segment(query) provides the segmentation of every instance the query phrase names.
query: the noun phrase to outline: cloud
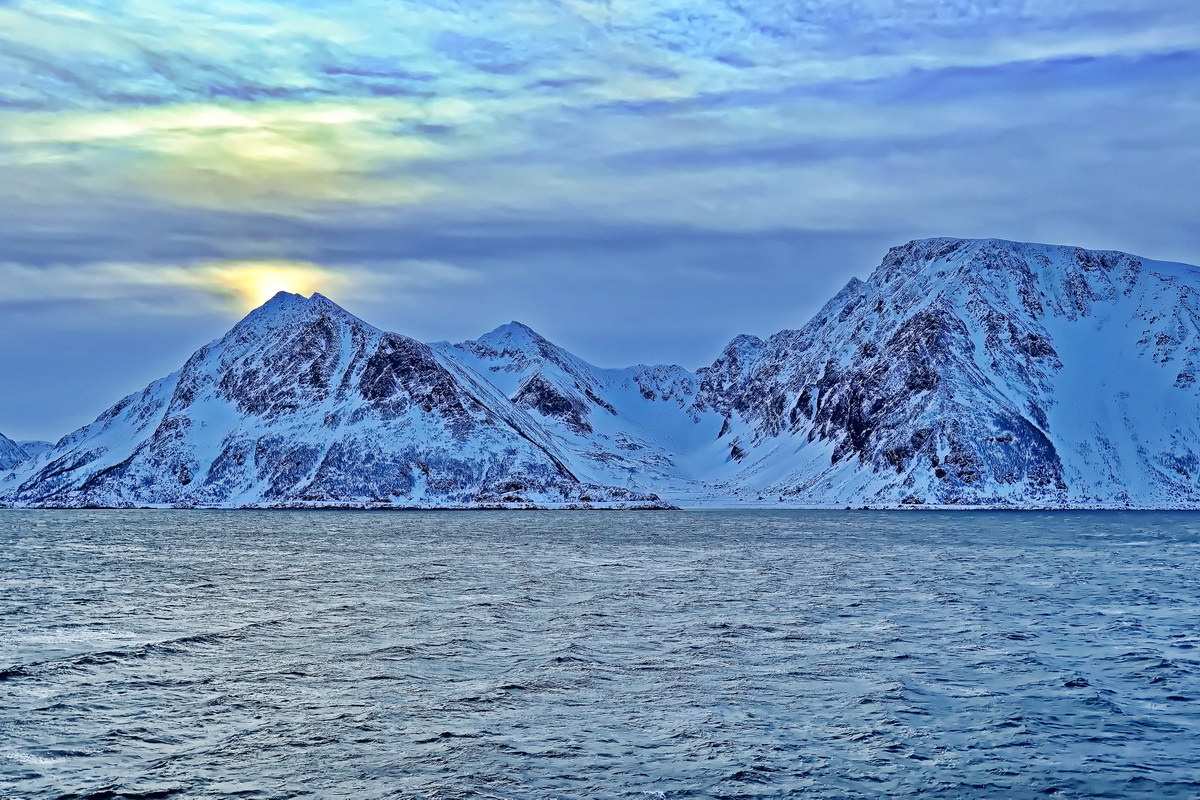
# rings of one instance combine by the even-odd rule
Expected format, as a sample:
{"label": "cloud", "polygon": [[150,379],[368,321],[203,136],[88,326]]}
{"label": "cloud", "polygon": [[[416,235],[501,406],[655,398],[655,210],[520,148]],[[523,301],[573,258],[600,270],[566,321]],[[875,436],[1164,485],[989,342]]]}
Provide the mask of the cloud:
{"label": "cloud", "polygon": [[[232,0],[169,10],[151,0],[71,4],[24,1],[0,8],[0,96],[0,167],[18,184],[39,188],[32,201],[54,204],[53,196],[135,194],[181,207],[319,218],[335,207],[408,209],[415,215],[544,213],[561,207],[695,224],[778,225],[784,213],[805,213],[805,202],[795,199],[755,222],[748,218],[759,197],[781,195],[798,185],[814,196],[862,197],[830,172],[832,162],[888,158],[966,133],[986,140],[1013,123],[985,117],[1006,82],[1053,85],[1078,62],[1118,63],[1104,89],[1118,92],[1134,62],[1200,48],[1200,19],[1169,0],[1100,0],[1085,5],[1032,0],[1016,5],[961,0],[765,0],[756,4],[670,0],[514,0],[492,4],[429,2],[327,4]],[[758,193],[732,214],[721,183]],[[754,171],[773,161],[789,165],[774,177]],[[661,186],[648,185],[647,164],[653,169]],[[853,138],[843,153],[835,138]]]}
{"label": "cloud", "polygon": [[1196,74],[1200,59],[1200,10],[1181,0],[513,0],[302,0],[217,0],[191,5],[148,0],[0,0],[0,370],[30,391],[0,393],[3,428],[63,431],[78,423],[79,397],[90,413],[175,367],[200,343],[275,288],[328,293],[372,322],[423,338],[472,337],[515,316],[590,358],[612,365],[647,359],[704,363],[731,335],[797,325],[852,275],[865,276],[889,245],[923,235],[1003,236],[1126,250],[1160,258],[1200,262]]}
{"label": "cloud", "polygon": [[384,164],[408,163],[434,155],[441,145],[421,133],[400,134],[396,127],[458,120],[457,108],[449,102],[416,110],[397,100],[312,103],[217,103],[174,105],[99,112],[4,115],[0,141],[9,147],[10,157],[30,162],[63,162],[99,168],[109,182],[119,185],[132,178],[146,190],[184,204],[245,208],[259,204],[302,208],[318,203],[370,196],[386,202],[411,201],[424,196],[424,189],[416,179],[403,184],[372,181],[373,170]]}
{"label": "cloud", "polygon": [[244,313],[260,305],[282,290],[308,296],[318,291],[336,296],[353,280],[353,275],[329,269],[316,264],[273,260],[269,261],[239,261],[204,265],[168,276],[183,285],[207,291],[216,291],[226,296],[237,311]]}
{"label": "cloud", "polygon": [[[509,94],[534,81],[567,78],[607,84],[609,98],[617,97],[633,75],[654,76],[698,92],[820,80],[860,80],[898,75],[909,71],[1080,56],[1096,57],[1194,47],[1200,38],[1195,11],[1174,0],[1095,0],[1086,4],[1030,0],[1020,3],[981,3],[976,0],[810,0],[804,4],[767,0],[752,4],[707,0],[605,0],[502,0],[483,8],[476,4],[434,2],[303,4],[249,0],[218,0],[198,6],[168,8],[150,0],[69,4],[29,0],[0,8],[0,51],[17,57],[1,68],[2,88],[54,107],[123,106],[122,97],[156,103],[198,102],[217,97],[260,99],[307,96],[312,100],[422,91],[461,96],[473,90]],[[589,94],[581,83],[563,102],[588,103]]]}
{"label": "cloud", "polygon": [[0,263],[0,280],[6,287],[0,306],[28,306],[32,304],[88,303],[114,308],[119,313],[177,314],[182,313],[208,313],[223,307],[239,316],[260,305],[281,290],[307,295],[318,292],[343,300],[369,300],[384,296],[401,303],[407,296],[448,285],[472,282],[478,277],[474,271],[435,259],[408,259],[372,263],[369,267],[340,265],[329,266],[303,261],[279,259],[245,259],[196,263],[191,265],[105,262],[37,267],[16,263]]}

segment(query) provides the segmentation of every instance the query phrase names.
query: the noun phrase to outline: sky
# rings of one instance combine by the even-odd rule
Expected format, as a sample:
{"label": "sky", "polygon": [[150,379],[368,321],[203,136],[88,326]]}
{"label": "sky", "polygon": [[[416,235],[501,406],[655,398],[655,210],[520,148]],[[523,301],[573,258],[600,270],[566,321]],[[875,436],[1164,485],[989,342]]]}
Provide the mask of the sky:
{"label": "sky", "polygon": [[799,327],[851,277],[865,278],[890,246],[926,236],[992,237],[1120,250],[1158,259],[1200,264],[1200,5],[1190,0],[605,0],[218,0],[186,5],[152,0],[0,1],[0,432],[17,439],[57,439],[181,363],[275,290],[320,291],[374,325],[429,341],[471,339],[514,318],[599,366],[710,363],[734,335]]}

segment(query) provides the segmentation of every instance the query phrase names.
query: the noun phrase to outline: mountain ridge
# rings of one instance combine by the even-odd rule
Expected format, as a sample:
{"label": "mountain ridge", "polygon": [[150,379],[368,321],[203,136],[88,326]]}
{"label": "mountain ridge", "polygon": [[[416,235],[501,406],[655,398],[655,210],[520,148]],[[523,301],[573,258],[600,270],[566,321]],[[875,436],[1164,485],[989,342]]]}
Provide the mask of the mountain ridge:
{"label": "mountain ridge", "polygon": [[[13,505],[94,500],[102,483],[118,502],[135,502],[126,471],[148,486],[186,465],[208,486],[218,460],[272,442],[263,458],[307,463],[271,492],[225,464],[235,479],[224,494],[163,487],[159,505],[190,504],[421,506],[656,504],[685,505],[1033,507],[1200,507],[1200,269],[1115,252],[987,239],[933,238],[891,248],[867,279],[852,278],[806,325],[767,337],[736,335],[711,364],[693,372],[675,365],[598,368],[514,320],[468,342],[426,344],[372,327],[323,296],[277,295],[167,376],[0,478],[0,502]],[[220,445],[185,432],[208,426],[222,430]],[[349,454],[338,469],[328,466],[336,437]],[[428,486],[428,461],[455,466]],[[301,426],[296,419],[333,414],[337,424]],[[372,461],[372,448],[391,455]]]}
{"label": "mountain ridge", "polygon": [[[1122,324],[1156,315],[1127,301],[1140,281],[1161,296],[1180,275],[1195,281],[1196,271],[1186,266],[1147,262],[1127,254],[992,240],[930,239],[893,248],[866,282],[850,282],[804,328],[778,333],[755,351],[751,365],[729,363],[728,353],[706,372],[706,383],[715,402],[746,425],[749,450],[799,433],[801,450],[818,451],[826,466],[810,458],[801,473],[749,488],[821,502],[1001,505],[1015,503],[1058,506],[1104,504],[1119,506],[1132,499],[1156,506],[1196,502],[1194,482],[1174,482],[1151,497],[1126,498],[1117,484],[1134,476],[1110,474],[1106,483],[1093,474],[1101,465],[1079,453],[1068,469],[1074,484],[1092,483],[1094,490],[1071,492],[1063,476],[1061,445],[1077,448],[1083,434],[1051,441],[1048,430],[1072,427],[1060,410],[1051,426],[1053,408],[1089,382],[1087,375],[1073,375],[1074,383],[1059,379],[1064,367],[1054,344],[1077,351],[1075,361],[1103,342],[1092,333],[1119,335]],[[1192,283],[1175,286],[1181,294],[1156,308],[1158,315],[1181,314],[1178,326],[1191,331],[1188,369],[1195,368],[1197,314]],[[848,460],[870,468],[849,473],[837,465]],[[1188,436],[1190,456],[1197,440],[1193,424]],[[918,469],[909,469],[918,454],[929,460]],[[905,481],[886,477],[889,464]],[[875,485],[858,480],[870,472]],[[1127,393],[1138,394],[1144,387],[1130,386]]]}
{"label": "mountain ridge", "polygon": [[374,328],[318,294],[310,299],[282,292],[234,326],[228,334],[198,349],[181,369],[122,401],[14,474],[0,488],[8,504],[29,506],[308,507],[453,507],[491,504],[502,501],[568,503],[584,495],[604,500],[655,502],[654,497],[586,485],[572,474],[539,427],[509,405],[496,406],[493,388],[464,374],[422,342]]}
{"label": "mountain ridge", "polygon": [[29,454],[26,449],[17,442],[0,433],[0,471],[10,469],[29,458]]}

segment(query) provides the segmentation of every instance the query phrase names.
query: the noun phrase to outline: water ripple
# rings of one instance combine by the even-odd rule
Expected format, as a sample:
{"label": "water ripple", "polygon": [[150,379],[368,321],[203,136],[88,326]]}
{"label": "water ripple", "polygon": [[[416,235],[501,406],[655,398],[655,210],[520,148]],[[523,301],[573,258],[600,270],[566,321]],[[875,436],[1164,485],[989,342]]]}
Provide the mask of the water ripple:
{"label": "water ripple", "polygon": [[1200,788],[1200,516],[1183,514],[695,512],[598,514],[580,513],[113,512],[0,512],[0,798],[37,798],[623,798],[1196,798]]}

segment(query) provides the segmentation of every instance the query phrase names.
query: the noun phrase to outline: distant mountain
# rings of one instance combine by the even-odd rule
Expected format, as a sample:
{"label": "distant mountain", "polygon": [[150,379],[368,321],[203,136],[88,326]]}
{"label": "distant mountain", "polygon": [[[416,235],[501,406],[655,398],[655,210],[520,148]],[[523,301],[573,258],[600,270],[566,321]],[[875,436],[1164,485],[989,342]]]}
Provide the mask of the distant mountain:
{"label": "distant mountain", "polygon": [[8,470],[27,459],[30,455],[18,443],[0,434],[0,471]]}
{"label": "distant mountain", "polygon": [[567,352],[520,323],[508,323],[476,340],[453,345],[438,343],[431,346],[468,367],[486,379],[518,407],[537,419],[555,440],[576,473],[599,483],[612,483],[657,492],[697,488],[702,475],[693,473],[693,454],[713,444],[722,423],[721,416],[697,408],[696,399],[699,383],[696,375],[678,366],[638,366],[620,369],[598,368]]}
{"label": "distant mountain", "polygon": [[22,506],[480,507],[654,504],[784,506],[1200,507],[1200,269],[1114,253],[990,240],[932,239],[894,248],[866,281],[853,280],[804,327],[762,339],[744,335],[734,338],[713,364],[694,373],[677,366],[597,368],[515,321],[472,341],[428,345],[371,327],[323,297],[281,294],[193,356],[181,370],[120,402],[94,422],[0,477],[0,503]]}
{"label": "distant mountain", "polygon": [[29,458],[35,458],[45,452],[46,452],[54,447],[54,443],[40,440],[24,440],[16,443],[25,451]]}
{"label": "distant mountain", "polygon": [[477,376],[413,339],[373,328],[318,294],[310,299],[283,293],[252,313],[222,338],[197,351],[180,370],[123,400],[0,485],[0,495],[12,506],[328,507],[450,507],[583,502],[654,502],[648,494],[588,485],[572,474],[543,428]]}

